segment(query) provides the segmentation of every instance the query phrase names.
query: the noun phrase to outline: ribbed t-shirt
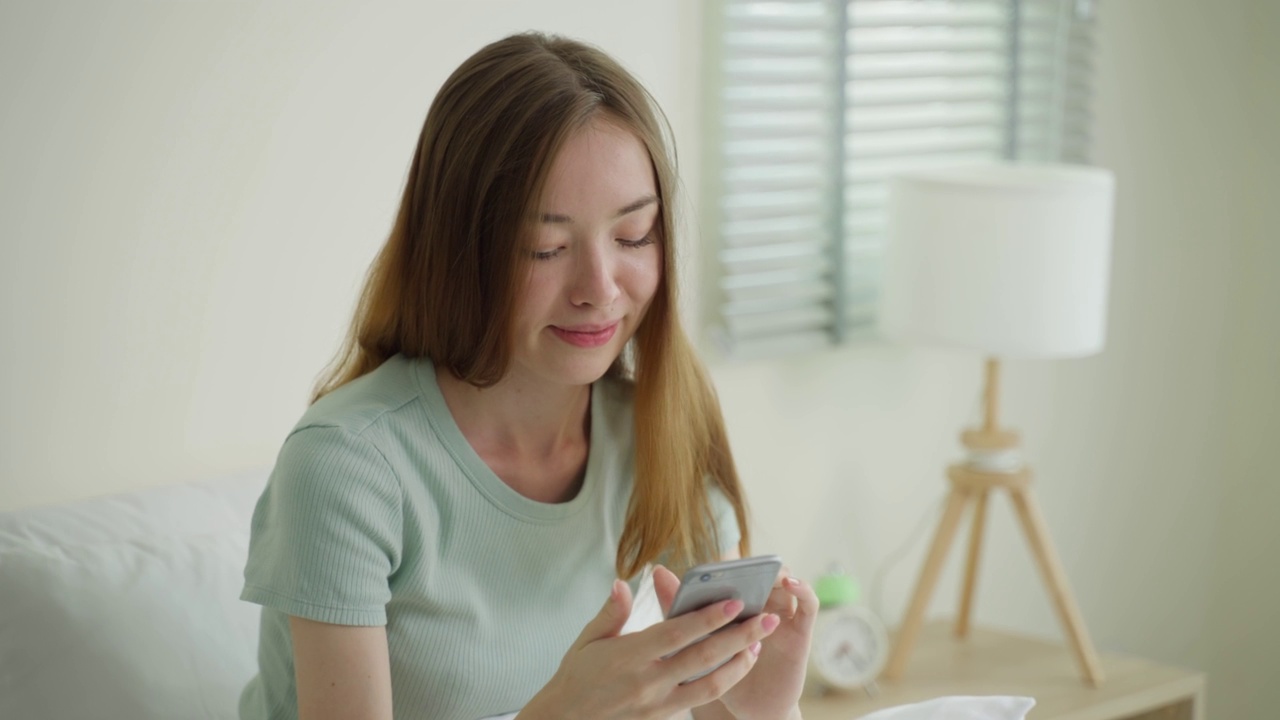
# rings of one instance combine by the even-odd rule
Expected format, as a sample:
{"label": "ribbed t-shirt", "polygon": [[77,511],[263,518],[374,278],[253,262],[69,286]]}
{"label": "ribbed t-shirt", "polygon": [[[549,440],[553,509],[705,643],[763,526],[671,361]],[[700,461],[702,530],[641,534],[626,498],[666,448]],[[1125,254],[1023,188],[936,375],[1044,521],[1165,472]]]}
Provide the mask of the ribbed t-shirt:
{"label": "ribbed t-shirt", "polygon": [[[243,599],[262,605],[257,674],[240,695],[242,720],[297,718],[297,699],[288,615],[334,624],[387,627],[394,714],[396,719],[473,719],[519,710],[550,678],[568,648],[605,601],[615,576],[614,562],[633,485],[634,450],[631,385],[608,377],[591,386],[590,439],[584,483],[575,497],[564,503],[541,503],[522,496],[497,477],[470,446],[450,414],[429,361],[395,356],[372,372],[333,391],[311,406],[287,438],[253,516]],[[719,492],[710,494],[722,550],[736,548],[739,532],[731,506]]]}

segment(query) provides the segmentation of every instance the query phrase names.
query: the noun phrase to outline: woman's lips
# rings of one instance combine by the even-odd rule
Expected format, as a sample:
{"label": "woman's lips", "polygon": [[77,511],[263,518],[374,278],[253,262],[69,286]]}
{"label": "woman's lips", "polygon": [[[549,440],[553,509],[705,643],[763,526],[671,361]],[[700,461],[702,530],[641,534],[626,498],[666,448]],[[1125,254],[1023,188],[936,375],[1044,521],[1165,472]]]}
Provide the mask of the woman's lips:
{"label": "woman's lips", "polygon": [[551,330],[562,340],[577,347],[592,348],[602,346],[608,343],[616,333],[619,323],[615,323],[597,330],[585,329],[581,330],[567,329],[556,326],[551,326]]}

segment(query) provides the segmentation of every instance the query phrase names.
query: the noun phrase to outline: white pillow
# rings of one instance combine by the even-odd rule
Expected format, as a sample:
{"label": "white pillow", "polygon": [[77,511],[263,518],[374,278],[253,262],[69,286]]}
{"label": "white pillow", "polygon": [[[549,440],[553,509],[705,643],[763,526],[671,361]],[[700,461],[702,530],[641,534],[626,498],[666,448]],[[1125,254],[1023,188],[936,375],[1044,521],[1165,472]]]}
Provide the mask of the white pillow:
{"label": "white pillow", "polygon": [[205,482],[170,486],[0,513],[0,718],[136,720],[187,718],[235,720],[239,693],[255,671],[259,608],[239,601],[252,507],[266,480],[267,470],[262,468]]}
{"label": "white pillow", "polygon": [[945,696],[924,702],[887,708],[863,716],[858,720],[1023,720],[1035,704],[1034,698],[1013,696]]}
{"label": "white pillow", "polygon": [[247,546],[242,534],[224,533],[215,535],[132,539],[92,546],[42,547],[0,554],[0,717],[123,720],[190,718],[235,720],[239,693],[256,670],[257,607],[238,601]]}

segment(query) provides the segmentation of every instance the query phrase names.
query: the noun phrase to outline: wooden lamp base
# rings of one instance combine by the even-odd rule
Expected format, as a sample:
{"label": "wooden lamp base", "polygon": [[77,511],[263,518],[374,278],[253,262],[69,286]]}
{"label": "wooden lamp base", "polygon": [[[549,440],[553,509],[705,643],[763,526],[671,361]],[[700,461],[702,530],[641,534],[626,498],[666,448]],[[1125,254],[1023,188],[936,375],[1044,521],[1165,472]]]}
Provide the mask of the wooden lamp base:
{"label": "wooden lamp base", "polygon": [[961,439],[971,456],[967,462],[950,466],[947,472],[951,487],[946,506],[882,677],[888,683],[900,680],[924,620],[924,615],[943,565],[963,516],[970,503],[975,505],[963,587],[955,630],[956,637],[965,638],[969,632],[976,579],[989,497],[995,491],[1007,491],[1086,683],[1096,688],[1104,679],[1097,655],[1068,585],[1067,578],[1052,544],[1045,521],[1031,490],[1031,472],[1018,458],[1019,439],[1015,433],[998,429],[996,423],[999,361],[990,358],[987,362],[986,420],[981,430],[964,432]]}

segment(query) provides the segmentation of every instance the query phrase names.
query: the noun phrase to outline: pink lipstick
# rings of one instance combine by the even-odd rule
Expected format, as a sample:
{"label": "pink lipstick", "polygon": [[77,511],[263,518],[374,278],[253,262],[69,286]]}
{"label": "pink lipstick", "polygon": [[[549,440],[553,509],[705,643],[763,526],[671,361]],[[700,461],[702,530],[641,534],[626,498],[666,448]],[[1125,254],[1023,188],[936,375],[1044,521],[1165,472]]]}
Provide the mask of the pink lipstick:
{"label": "pink lipstick", "polygon": [[616,333],[619,323],[616,322],[610,325],[601,327],[597,326],[578,326],[574,328],[564,328],[556,326],[551,326],[551,330],[562,340],[577,347],[590,348],[599,347],[608,343]]}

